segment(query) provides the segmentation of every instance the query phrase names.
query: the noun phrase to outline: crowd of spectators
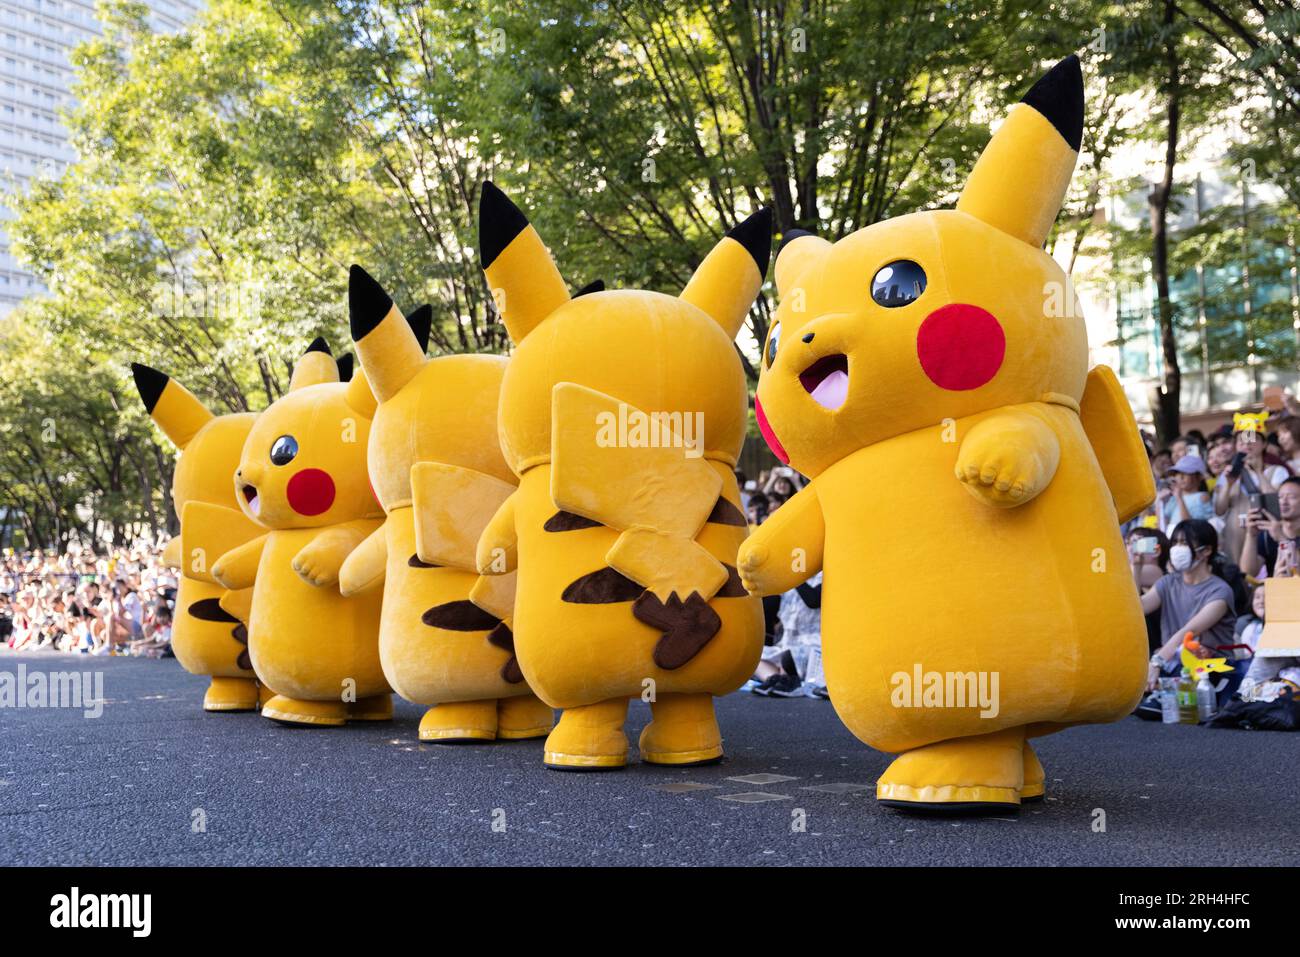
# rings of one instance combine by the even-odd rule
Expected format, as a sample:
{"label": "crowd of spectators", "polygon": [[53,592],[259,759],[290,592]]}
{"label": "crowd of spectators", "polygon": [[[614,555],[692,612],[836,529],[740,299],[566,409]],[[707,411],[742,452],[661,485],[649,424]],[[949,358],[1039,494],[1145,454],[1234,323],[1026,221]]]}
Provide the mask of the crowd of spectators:
{"label": "crowd of spectators", "polygon": [[9,649],[27,651],[42,650],[99,655],[169,656],[172,618],[177,583],[175,573],[163,565],[160,547],[143,544],[99,554],[75,544],[61,554],[40,550],[17,552],[7,548],[0,559],[0,639]]}

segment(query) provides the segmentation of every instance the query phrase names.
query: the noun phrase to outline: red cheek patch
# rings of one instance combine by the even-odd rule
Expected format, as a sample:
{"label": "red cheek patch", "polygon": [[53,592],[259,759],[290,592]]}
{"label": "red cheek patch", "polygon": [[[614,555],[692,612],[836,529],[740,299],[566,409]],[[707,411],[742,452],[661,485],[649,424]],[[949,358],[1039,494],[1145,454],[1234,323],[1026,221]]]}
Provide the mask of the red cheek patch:
{"label": "red cheek patch", "polygon": [[969,304],[953,303],[935,310],[924,320],[917,334],[917,352],[923,371],[937,385],[945,390],[960,391],[975,389],[990,381],[999,370],[1005,355],[1005,334],[997,319],[985,309]]}
{"label": "red cheek patch", "polygon": [[775,456],[784,464],[789,464],[789,456],[772,429],[765,415],[760,402],[755,396],[755,411],[756,421],[762,436]]}
{"label": "red cheek patch", "polygon": [[330,508],[335,498],[335,486],[330,474],[320,469],[309,468],[297,472],[289,479],[286,489],[286,496],[291,509],[300,514],[310,516],[322,514]]}

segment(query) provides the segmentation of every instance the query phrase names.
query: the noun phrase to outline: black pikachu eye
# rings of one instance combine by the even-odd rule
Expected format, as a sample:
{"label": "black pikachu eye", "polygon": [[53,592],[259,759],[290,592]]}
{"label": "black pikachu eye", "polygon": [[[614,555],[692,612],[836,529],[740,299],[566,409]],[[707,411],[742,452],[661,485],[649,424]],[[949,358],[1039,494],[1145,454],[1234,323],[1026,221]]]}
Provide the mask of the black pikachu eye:
{"label": "black pikachu eye", "polygon": [[779,345],[779,340],[781,328],[780,321],[772,326],[765,351],[765,365],[770,368],[775,359]]}
{"label": "black pikachu eye", "polygon": [[920,297],[926,287],[926,275],[921,266],[912,260],[897,260],[879,269],[872,280],[871,293],[873,300],[879,305],[890,308],[908,305]]}
{"label": "black pikachu eye", "polygon": [[270,459],[273,464],[279,466],[287,464],[294,459],[298,452],[298,443],[292,435],[283,435],[276,439],[270,451]]}

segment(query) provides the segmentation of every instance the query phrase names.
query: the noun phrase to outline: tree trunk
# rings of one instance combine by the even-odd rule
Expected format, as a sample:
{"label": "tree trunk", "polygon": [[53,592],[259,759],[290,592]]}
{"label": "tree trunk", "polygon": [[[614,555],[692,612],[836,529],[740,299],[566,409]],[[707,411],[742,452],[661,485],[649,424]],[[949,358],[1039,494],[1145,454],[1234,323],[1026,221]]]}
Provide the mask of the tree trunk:
{"label": "tree trunk", "polygon": [[1168,210],[1173,187],[1179,133],[1180,91],[1177,37],[1173,30],[1174,18],[1177,8],[1173,0],[1165,0],[1164,7],[1166,81],[1167,85],[1167,130],[1163,179],[1150,191],[1149,202],[1152,238],[1152,270],[1157,292],[1157,301],[1164,369],[1162,385],[1152,389],[1151,406],[1158,443],[1167,447],[1180,433],[1180,407],[1181,377],[1174,324],[1174,311],[1171,299],[1168,254]]}

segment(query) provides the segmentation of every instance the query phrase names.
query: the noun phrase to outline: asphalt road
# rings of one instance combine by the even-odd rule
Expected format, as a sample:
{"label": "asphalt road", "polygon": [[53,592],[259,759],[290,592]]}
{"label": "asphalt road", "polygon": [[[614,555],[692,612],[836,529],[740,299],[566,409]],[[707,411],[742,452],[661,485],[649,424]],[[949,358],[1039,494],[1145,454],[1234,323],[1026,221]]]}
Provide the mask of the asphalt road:
{"label": "asphalt road", "polygon": [[[812,699],[776,700],[738,693],[718,702],[729,758],[719,766],[676,771],[636,764],[619,773],[565,774],[541,767],[541,741],[454,747],[419,744],[414,738],[421,708],[400,701],[393,723],[332,729],[287,729],[255,714],[215,715],[200,710],[204,680],[187,674],[173,661],[4,655],[0,671],[103,669],[106,705],[100,718],[87,719],[79,709],[0,709],[0,864],[213,865],[322,864],[548,864],[1157,865],[1296,864],[1300,859],[1300,735],[1150,724],[1130,718],[1113,725],[1073,729],[1035,742],[1048,774],[1049,799],[1006,816],[968,819],[919,818],[880,808],[874,802],[874,782],[890,758],[861,745],[840,724],[828,702]],[[631,707],[630,739],[650,716],[647,706]],[[1105,832],[1094,830],[1097,808],[1105,814]]]}

